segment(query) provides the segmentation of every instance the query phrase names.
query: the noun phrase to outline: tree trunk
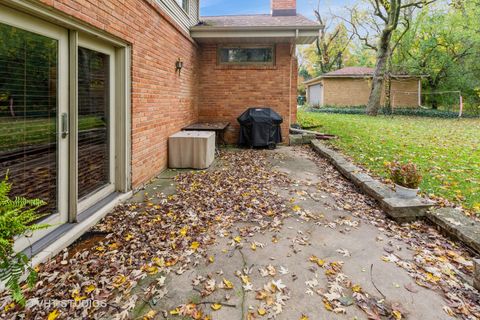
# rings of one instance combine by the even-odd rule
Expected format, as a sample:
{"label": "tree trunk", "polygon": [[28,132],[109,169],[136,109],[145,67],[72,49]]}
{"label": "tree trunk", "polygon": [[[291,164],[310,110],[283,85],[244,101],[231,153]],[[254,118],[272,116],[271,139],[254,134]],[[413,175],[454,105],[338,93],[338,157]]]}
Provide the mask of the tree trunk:
{"label": "tree trunk", "polygon": [[391,73],[390,71],[387,71],[385,79],[385,108],[388,113],[389,114],[393,114],[393,108],[391,90],[392,86]]}
{"label": "tree trunk", "polygon": [[378,111],[381,105],[381,99],[383,91],[383,85],[385,69],[387,62],[389,53],[388,49],[392,32],[386,29],[382,34],[382,35],[379,41],[378,51],[376,65],[372,81],[372,87],[367,107],[366,113],[369,115],[374,116],[378,115]]}

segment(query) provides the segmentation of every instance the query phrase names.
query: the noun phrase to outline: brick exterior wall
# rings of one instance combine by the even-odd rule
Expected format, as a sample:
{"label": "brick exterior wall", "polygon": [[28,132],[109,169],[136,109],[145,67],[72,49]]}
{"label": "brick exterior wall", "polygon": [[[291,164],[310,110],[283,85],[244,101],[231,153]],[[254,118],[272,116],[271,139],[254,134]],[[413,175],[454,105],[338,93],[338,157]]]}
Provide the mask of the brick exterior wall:
{"label": "brick exterior wall", "polygon": [[[339,78],[329,78],[327,79],[323,79],[323,92],[324,96],[323,101],[324,105],[343,106],[354,106],[367,105],[371,89],[371,79]],[[396,107],[418,107],[418,79],[400,79],[392,81],[392,89],[393,105]],[[384,100],[385,93],[382,98],[382,103]],[[402,93],[394,91],[401,91]],[[410,93],[405,93],[403,92],[412,92]]]}
{"label": "brick exterior wall", "polygon": [[249,107],[262,106],[271,107],[283,117],[282,132],[284,142],[288,142],[288,133],[291,119],[292,123],[296,121],[296,106],[297,62],[295,56],[291,54],[291,44],[276,44],[276,61],[275,66],[227,66],[217,65],[217,45],[208,44],[201,47],[200,64],[200,80],[199,89],[200,93],[199,108],[199,121],[229,121],[231,124],[226,133],[226,140],[230,143],[236,143],[238,138],[239,125],[236,119]]}
{"label": "brick exterior wall", "polygon": [[274,10],[281,10],[292,9],[296,9],[296,0],[271,0],[271,9]]}
{"label": "brick exterior wall", "polygon": [[[190,37],[180,29],[178,25],[158,7],[154,0],[104,0],[100,1],[88,0],[40,0],[45,4],[131,43],[132,51],[132,168],[132,182],[134,188],[147,181],[167,167],[167,142],[168,136],[178,131],[183,127],[198,120],[198,47]],[[175,73],[175,62],[179,57],[185,62],[180,76]]]}

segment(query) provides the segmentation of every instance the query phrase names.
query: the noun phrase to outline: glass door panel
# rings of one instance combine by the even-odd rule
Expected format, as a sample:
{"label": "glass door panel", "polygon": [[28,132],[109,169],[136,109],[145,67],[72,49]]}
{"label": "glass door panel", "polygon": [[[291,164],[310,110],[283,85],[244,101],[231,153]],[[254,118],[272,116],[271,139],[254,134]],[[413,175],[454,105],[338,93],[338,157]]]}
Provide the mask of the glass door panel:
{"label": "glass door panel", "polygon": [[41,218],[53,227],[35,233],[30,239],[19,238],[15,243],[16,250],[21,250],[67,220],[68,191],[68,139],[62,136],[61,118],[68,118],[68,32],[64,29],[6,7],[0,5],[0,180],[8,174],[8,180],[12,184],[11,197],[20,196],[30,198],[40,198],[48,204],[40,209]]}
{"label": "glass door panel", "polygon": [[81,199],[95,192],[110,183],[110,152],[109,140],[110,73],[110,57],[106,54],[85,48],[79,46],[78,53],[78,165],[78,197]]}
{"label": "glass door panel", "polygon": [[2,45],[0,47],[0,178],[5,177],[8,172],[9,182],[13,184],[12,195],[33,198],[39,198],[47,202],[46,206],[42,208],[43,213],[55,213],[58,209],[57,200],[58,186],[57,182],[58,164],[57,122],[58,110],[57,105],[58,83],[58,56],[59,44],[57,40],[2,23],[0,23],[0,37]]}

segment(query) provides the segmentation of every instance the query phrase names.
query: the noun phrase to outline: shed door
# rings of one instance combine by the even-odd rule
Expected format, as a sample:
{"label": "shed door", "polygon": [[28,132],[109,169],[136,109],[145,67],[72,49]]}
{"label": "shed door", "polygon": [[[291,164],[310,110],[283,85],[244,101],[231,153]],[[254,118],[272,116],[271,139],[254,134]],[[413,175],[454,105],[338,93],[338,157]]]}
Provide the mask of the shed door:
{"label": "shed door", "polygon": [[323,89],[321,84],[316,84],[318,85],[313,85],[309,87],[309,104],[314,106],[318,106],[323,104]]}

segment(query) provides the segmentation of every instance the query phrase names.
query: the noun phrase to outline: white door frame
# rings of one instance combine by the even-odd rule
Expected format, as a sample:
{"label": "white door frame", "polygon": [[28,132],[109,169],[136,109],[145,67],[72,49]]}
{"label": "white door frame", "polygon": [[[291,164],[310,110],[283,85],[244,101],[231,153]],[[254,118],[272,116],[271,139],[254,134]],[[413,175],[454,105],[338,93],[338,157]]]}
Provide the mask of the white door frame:
{"label": "white door frame", "polygon": [[[116,138],[114,142],[115,150],[116,168],[112,168],[112,173],[116,177],[111,181],[115,181],[114,190],[123,194],[116,197],[113,201],[79,222],[69,231],[51,244],[34,258],[34,264],[40,263],[53,256],[76,239],[106,214],[119,199],[126,199],[131,192],[131,80],[131,45],[127,42],[106,32],[87,25],[50,7],[37,2],[21,0],[0,0],[0,15],[7,24],[38,33],[42,25],[46,32],[61,34],[62,42],[69,41],[69,45],[62,45],[60,71],[64,80],[59,83],[60,89],[68,94],[62,94],[61,105],[66,111],[70,102],[70,110],[76,110],[77,91],[77,55],[79,34],[87,35],[114,47],[116,61],[111,65],[115,67],[115,78],[111,79],[116,91],[115,96],[116,109],[115,130]],[[47,221],[52,227],[34,233],[33,238],[18,237],[15,241],[15,250],[22,250],[67,221],[76,223],[78,209],[76,193],[76,180],[62,181],[62,189],[58,188],[66,198],[75,194],[74,200],[64,199],[61,206],[65,213]],[[72,142],[75,135],[71,134],[69,139],[70,145],[70,155],[66,152],[65,157],[66,163],[61,166],[65,177],[69,172],[77,172],[71,168],[74,161],[70,161],[70,171],[68,167],[68,158],[75,159],[76,151],[76,145]],[[76,133],[76,114],[70,113],[70,130]],[[62,141],[62,145],[68,145],[68,141]]]}
{"label": "white door frame", "polygon": [[50,215],[40,222],[52,225],[49,228],[35,231],[31,237],[18,237],[15,241],[14,250],[18,252],[26,248],[36,241],[43,237],[65,222],[67,222],[68,216],[68,191],[68,182],[69,170],[68,137],[62,137],[62,114],[69,114],[68,87],[68,30],[42,20],[9,8],[0,4],[0,22],[20,29],[44,36],[54,39],[58,41],[58,57],[57,66],[58,70],[57,89],[57,197],[57,212]]}
{"label": "white door frame", "polygon": [[[108,44],[103,41],[94,38],[83,33],[78,33],[78,47],[81,47],[103,53],[109,56],[109,104],[108,121],[109,143],[109,183],[84,199],[78,199],[77,213],[81,213],[90,207],[95,203],[104,198],[115,191],[116,175],[116,124],[116,87],[115,83],[116,67],[116,56],[115,47]],[[78,168],[78,164],[74,166]],[[78,142],[76,144],[78,147]]]}

